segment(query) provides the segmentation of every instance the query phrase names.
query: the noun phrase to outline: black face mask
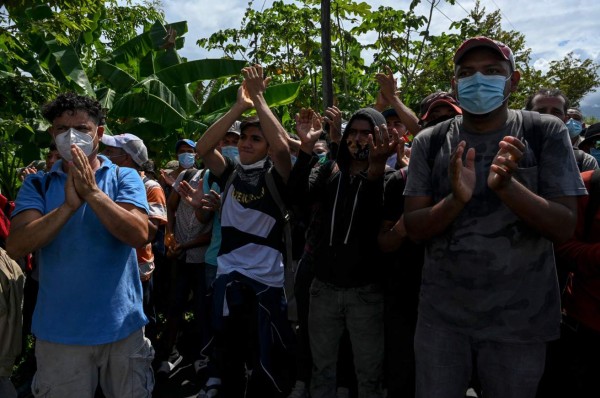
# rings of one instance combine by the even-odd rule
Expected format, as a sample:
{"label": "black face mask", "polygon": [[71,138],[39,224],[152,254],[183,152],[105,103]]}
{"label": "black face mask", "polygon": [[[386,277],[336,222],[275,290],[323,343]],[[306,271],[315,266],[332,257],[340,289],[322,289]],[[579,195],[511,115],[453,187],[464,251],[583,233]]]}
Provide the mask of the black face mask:
{"label": "black face mask", "polygon": [[353,158],[357,160],[362,161],[368,160],[369,156],[369,148],[368,144],[362,145],[358,143],[356,145],[357,148],[354,153],[352,153]]}
{"label": "black face mask", "polygon": [[431,127],[436,125],[449,119],[451,119],[455,117],[453,116],[447,115],[443,115],[435,119],[434,119],[424,124],[424,127]]}

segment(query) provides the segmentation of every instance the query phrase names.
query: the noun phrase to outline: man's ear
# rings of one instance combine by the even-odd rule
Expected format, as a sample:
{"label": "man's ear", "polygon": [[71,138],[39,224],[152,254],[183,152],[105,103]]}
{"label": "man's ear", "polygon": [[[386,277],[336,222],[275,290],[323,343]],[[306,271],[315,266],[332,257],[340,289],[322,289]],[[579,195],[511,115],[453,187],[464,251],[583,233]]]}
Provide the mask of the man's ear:
{"label": "man's ear", "polygon": [[97,131],[97,135],[99,140],[101,140],[102,137],[104,132],[104,126],[98,126]]}
{"label": "man's ear", "polygon": [[514,70],[516,71],[513,71],[510,78],[511,86],[511,92],[515,92],[517,90],[518,84],[520,80],[521,76],[520,72],[518,70]]}

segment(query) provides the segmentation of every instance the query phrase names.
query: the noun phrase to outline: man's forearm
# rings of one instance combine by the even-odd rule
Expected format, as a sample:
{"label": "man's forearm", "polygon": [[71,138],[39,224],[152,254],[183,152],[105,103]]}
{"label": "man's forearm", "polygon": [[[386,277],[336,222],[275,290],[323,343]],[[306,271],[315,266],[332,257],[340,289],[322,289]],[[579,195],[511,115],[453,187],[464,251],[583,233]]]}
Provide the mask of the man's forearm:
{"label": "man's forearm", "polygon": [[8,254],[14,259],[20,258],[46,245],[55,238],[62,228],[68,221],[75,212],[64,204],[43,216],[36,210],[27,210],[15,216],[11,223],[11,227],[7,241],[6,246]]}
{"label": "man's forearm", "polygon": [[415,208],[414,203],[415,200],[423,200],[423,198],[407,197],[405,201],[404,224],[409,237],[415,241],[423,241],[438,235],[447,229],[448,227],[456,218],[463,209],[465,204],[456,199],[453,194],[449,194],[444,199],[432,206],[420,207]]}
{"label": "man's forearm", "polygon": [[100,221],[112,235],[121,241],[135,248],[142,246],[146,243],[149,235],[148,228],[148,216],[132,204],[126,203],[115,203],[103,192],[99,190],[86,198],[88,204],[92,209]]}
{"label": "man's forearm", "polygon": [[232,108],[213,124],[208,129],[200,138],[196,146],[196,151],[202,158],[204,156],[216,148],[231,126],[243,113],[246,109],[236,103]]}
{"label": "man's forearm", "polygon": [[573,236],[577,219],[576,210],[577,202],[576,197],[563,197],[550,200],[544,198],[537,195],[513,178],[509,184],[503,189],[495,191],[504,204],[529,226],[536,230],[542,235],[555,243],[560,243],[564,242]]}

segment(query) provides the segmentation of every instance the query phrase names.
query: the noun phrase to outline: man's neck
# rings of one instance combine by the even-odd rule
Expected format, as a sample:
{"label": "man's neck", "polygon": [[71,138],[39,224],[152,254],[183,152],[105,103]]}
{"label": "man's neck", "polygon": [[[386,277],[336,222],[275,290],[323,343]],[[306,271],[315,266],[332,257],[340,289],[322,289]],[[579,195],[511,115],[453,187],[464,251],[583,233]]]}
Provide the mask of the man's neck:
{"label": "man's neck", "polygon": [[495,131],[501,128],[506,122],[508,118],[508,109],[507,105],[504,105],[499,108],[485,115],[475,115],[464,112],[463,117],[464,129],[472,133],[484,134],[488,132]]}
{"label": "man's neck", "polygon": [[[91,167],[94,172],[99,169],[102,163],[95,153],[88,157],[88,161]],[[69,167],[70,162],[63,159],[62,162],[62,170],[66,173],[68,173]]]}

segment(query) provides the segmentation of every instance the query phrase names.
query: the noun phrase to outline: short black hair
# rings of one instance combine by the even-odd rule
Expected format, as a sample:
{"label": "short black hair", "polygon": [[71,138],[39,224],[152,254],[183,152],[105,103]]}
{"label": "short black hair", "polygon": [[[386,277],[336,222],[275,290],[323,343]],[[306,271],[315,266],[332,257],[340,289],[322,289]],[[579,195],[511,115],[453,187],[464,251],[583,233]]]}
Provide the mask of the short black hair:
{"label": "short black hair", "polygon": [[245,129],[246,129],[252,126],[256,127],[262,131],[262,128],[258,116],[253,116],[255,117],[250,117],[243,120],[240,125],[240,132],[243,133]]}
{"label": "short black hair", "polygon": [[63,113],[68,112],[74,113],[78,111],[85,111],[97,126],[104,125],[105,121],[105,117],[100,103],[94,99],[71,92],[66,92],[68,93],[60,94],[55,100],[43,106],[42,111],[42,116],[51,123],[58,117],[60,117]]}
{"label": "short black hair", "polygon": [[570,101],[566,96],[560,89],[554,88],[541,88],[533,94],[529,96],[526,102],[525,106],[525,110],[529,110],[529,111],[533,109],[533,99],[539,95],[549,97],[562,97],[564,100],[564,111],[565,115],[570,106]]}

